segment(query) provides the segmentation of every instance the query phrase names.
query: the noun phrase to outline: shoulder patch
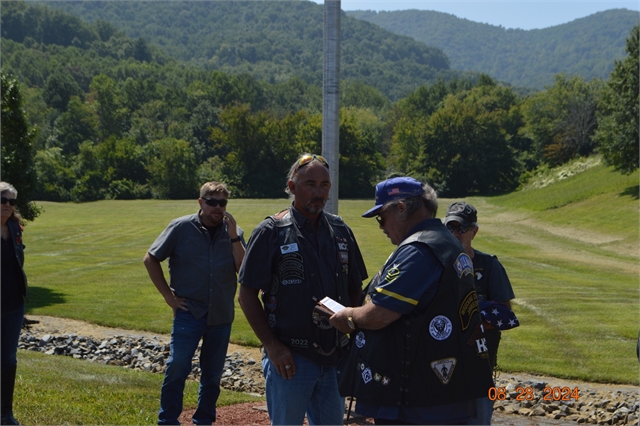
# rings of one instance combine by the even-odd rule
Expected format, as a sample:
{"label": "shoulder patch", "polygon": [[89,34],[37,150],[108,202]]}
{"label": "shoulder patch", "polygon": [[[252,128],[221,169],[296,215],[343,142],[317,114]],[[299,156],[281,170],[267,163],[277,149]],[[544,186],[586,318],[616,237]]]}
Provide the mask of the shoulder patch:
{"label": "shoulder patch", "polygon": [[469,256],[465,253],[461,253],[457,258],[454,263],[454,267],[456,271],[459,278],[466,275],[473,275],[473,263]]}
{"label": "shoulder patch", "polygon": [[393,264],[391,268],[388,270],[386,275],[384,279],[386,282],[390,283],[397,279],[400,274],[400,271],[399,264]]}

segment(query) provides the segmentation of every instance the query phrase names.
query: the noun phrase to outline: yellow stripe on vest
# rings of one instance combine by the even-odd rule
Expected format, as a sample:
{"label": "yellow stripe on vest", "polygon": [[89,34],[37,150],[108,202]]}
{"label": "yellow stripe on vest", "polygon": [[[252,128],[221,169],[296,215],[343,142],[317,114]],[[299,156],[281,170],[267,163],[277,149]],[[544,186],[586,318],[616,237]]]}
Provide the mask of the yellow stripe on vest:
{"label": "yellow stripe on vest", "polygon": [[389,291],[383,288],[377,287],[376,286],[376,291],[383,294],[398,300],[409,303],[413,305],[417,305],[418,301],[414,299],[402,296],[394,292]]}

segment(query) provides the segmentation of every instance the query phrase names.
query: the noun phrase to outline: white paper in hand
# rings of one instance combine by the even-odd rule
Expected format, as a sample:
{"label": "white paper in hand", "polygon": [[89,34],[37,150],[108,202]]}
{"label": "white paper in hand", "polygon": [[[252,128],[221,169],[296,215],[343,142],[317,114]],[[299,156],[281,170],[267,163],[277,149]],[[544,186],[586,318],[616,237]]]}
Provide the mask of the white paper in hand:
{"label": "white paper in hand", "polygon": [[320,304],[321,304],[335,313],[336,313],[346,308],[338,302],[328,297],[324,297],[320,302]]}

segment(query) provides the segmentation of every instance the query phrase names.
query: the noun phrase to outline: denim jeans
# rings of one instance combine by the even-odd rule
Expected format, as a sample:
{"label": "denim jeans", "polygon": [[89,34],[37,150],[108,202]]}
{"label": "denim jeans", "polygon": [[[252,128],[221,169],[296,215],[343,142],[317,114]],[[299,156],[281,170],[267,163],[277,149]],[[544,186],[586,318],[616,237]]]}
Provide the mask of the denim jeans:
{"label": "denim jeans", "polygon": [[17,350],[19,342],[19,337],[23,323],[24,317],[24,303],[19,308],[8,312],[2,312],[1,319],[1,341],[0,360],[2,368],[11,367],[15,367],[17,364]]}
{"label": "denim jeans", "polygon": [[477,413],[476,417],[469,420],[466,424],[469,425],[490,425],[492,417],[493,409],[493,402],[487,397],[484,397],[476,399],[476,403]]}
{"label": "denim jeans", "polygon": [[335,367],[323,366],[307,360],[297,355],[293,355],[296,368],[296,373],[291,380],[284,380],[276,371],[267,356],[263,353],[262,363],[265,381],[267,404],[271,425],[302,425],[306,413],[309,425],[342,425],[344,413],[344,399],[339,394]]}
{"label": "denim jeans", "polygon": [[181,414],[185,382],[192,369],[192,358],[202,337],[202,342],[200,358],[201,374],[197,409],[194,414],[192,420],[194,424],[203,425],[209,425],[216,420],[216,403],[220,393],[220,381],[226,357],[231,329],[231,324],[215,326],[207,326],[207,316],[197,319],[189,312],[178,309],[173,324],[170,347],[170,353],[162,386],[158,424],[179,425],[178,418]]}

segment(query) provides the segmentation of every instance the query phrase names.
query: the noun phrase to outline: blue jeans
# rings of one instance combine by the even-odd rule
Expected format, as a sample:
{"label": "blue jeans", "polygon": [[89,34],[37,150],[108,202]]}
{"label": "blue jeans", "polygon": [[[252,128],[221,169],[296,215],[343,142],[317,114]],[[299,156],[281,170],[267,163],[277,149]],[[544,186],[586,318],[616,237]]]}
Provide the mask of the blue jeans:
{"label": "blue jeans", "polygon": [[476,401],[477,414],[475,418],[472,418],[465,424],[470,425],[490,425],[493,411],[493,402],[487,397],[477,398]]}
{"label": "blue jeans", "polygon": [[2,368],[11,367],[15,367],[17,364],[17,351],[19,342],[19,338],[24,318],[24,304],[22,304],[20,308],[7,312],[2,311],[1,318],[1,341],[0,360]]}
{"label": "blue jeans", "polygon": [[170,353],[162,386],[158,424],[179,425],[178,418],[181,414],[185,382],[192,369],[192,359],[202,337],[200,360],[201,374],[197,409],[193,415],[192,422],[198,425],[210,424],[216,420],[216,403],[220,393],[220,381],[224,366],[232,324],[213,326],[207,326],[207,315],[197,320],[190,312],[178,309],[173,324],[170,347]]}
{"label": "blue jeans", "polygon": [[344,413],[344,399],[339,394],[335,367],[323,366],[307,360],[297,355],[293,355],[296,368],[296,373],[291,380],[284,380],[278,373],[264,352],[262,362],[265,381],[267,404],[271,425],[302,425],[306,411],[309,425],[342,425]]}

